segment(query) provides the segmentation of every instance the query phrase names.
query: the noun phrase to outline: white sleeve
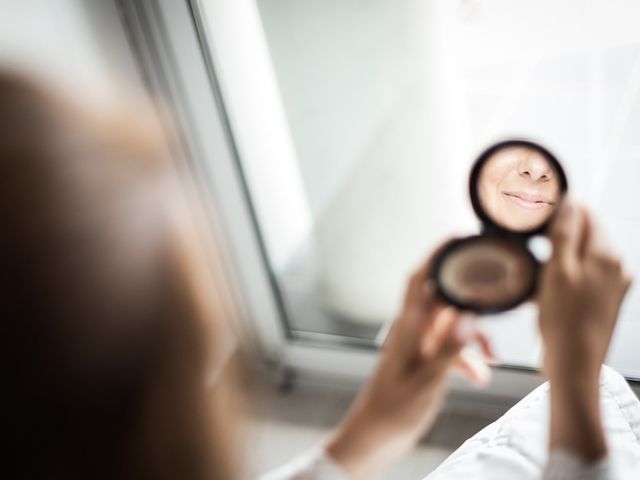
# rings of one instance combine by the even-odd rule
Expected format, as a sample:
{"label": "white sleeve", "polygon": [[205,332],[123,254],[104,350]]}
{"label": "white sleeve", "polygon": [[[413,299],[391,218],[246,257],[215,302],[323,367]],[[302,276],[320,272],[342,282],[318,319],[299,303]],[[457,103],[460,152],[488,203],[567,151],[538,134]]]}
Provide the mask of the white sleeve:
{"label": "white sleeve", "polygon": [[621,478],[614,471],[612,463],[608,456],[594,463],[586,464],[575,455],[566,451],[558,450],[553,450],[550,454],[542,475],[542,480],[617,480]]}
{"label": "white sleeve", "polygon": [[258,480],[349,480],[347,473],[334,461],[328,455],[323,448],[315,448],[301,455],[285,465],[263,475]]}

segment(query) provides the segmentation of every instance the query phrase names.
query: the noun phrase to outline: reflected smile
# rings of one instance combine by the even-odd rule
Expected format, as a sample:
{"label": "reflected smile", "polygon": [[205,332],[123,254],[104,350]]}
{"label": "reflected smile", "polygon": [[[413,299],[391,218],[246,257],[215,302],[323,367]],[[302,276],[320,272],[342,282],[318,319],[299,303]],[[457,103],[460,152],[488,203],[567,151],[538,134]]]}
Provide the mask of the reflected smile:
{"label": "reflected smile", "polygon": [[523,208],[533,210],[540,210],[554,205],[554,202],[541,195],[529,194],[522,192],[502,192],[503,195],[512,202]]}

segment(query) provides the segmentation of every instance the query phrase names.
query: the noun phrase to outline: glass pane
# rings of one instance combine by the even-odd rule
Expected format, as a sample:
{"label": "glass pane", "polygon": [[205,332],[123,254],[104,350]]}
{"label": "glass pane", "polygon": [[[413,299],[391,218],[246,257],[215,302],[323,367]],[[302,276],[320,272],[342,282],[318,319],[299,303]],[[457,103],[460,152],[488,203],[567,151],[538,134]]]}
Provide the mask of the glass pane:
{"label": "glass pane", "polygon": [[[385,0],[241,0],[238,9],[256,17],[257,41],[266,45],[264,57],[273,76],[295,159],[288,182],[299,182],[301,200],[308,224],[285,250],[276,235],[295,221],[281,218],[279,226],[266,205],[266,189],[284,196],[283,188],[265,187],[276,174],[271,172],[258,182],[255,172],[262,156],[243,154],[245,129],[236,130],[240,156],[276,278],[293,336],[325,333],[372,345],[398,309],[408,274],[434,246],[451,235],[472,234],[479,230],[467,197],[466,182],[473,156],[494,140],[515,136],[536,139],[557,154],[567,170],[572,194],[595,208],[634,271],[640,270],[640,231],[639,190],[633,186],[640,173],[640,4],[632,0],[591,0],[516,2],[509,0],[399,0],[392,2]],[[539,356],[534,307],[525,307],[485,321],[504,364],[537,365]],[[635,286],[624,309],[621,330],[640,335],[640,287]],[[612,356],[622,369],[640,364],[640,360],[619,333]],[[216,38],[223,94],[231,95],[238,80],[225,73],[224,47]],[[229,102],[232,125],[239,102]],[[242,54],[244,69],[256,59]],[[269,82],[247,78],[259,89]]]}

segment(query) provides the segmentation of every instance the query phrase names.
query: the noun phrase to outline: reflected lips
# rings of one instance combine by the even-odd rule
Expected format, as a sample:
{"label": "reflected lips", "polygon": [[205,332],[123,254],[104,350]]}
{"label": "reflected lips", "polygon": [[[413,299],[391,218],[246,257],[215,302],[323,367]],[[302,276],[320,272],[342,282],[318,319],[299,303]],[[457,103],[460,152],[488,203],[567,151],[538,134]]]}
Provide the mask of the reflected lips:
{"label": "reflected lips", "polygon": [[534,210],[544,209],[545,208],[553,205],[555,203],[542,196],[538,195],[531,195],[519,192],[503,192],[503,195],[511,201],[516,204],[523,208]]}

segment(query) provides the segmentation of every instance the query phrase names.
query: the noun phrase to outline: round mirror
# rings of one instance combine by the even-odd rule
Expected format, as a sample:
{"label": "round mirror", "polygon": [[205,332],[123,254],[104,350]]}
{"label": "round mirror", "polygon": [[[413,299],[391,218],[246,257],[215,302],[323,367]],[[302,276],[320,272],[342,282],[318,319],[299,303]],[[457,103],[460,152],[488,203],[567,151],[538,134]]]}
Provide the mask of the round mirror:
{"label": "round mirror", "polygon": [[511,140],[493,146],[480,157],[472,172],[470,185],[472,200],[477,213],[485,224],[493,225],[512,232],[532,233],[543,229],[549,222],[557,208],[567,188],[566,178],[559,163],[552,154],[542,147],[532,142],[517,140]]}

